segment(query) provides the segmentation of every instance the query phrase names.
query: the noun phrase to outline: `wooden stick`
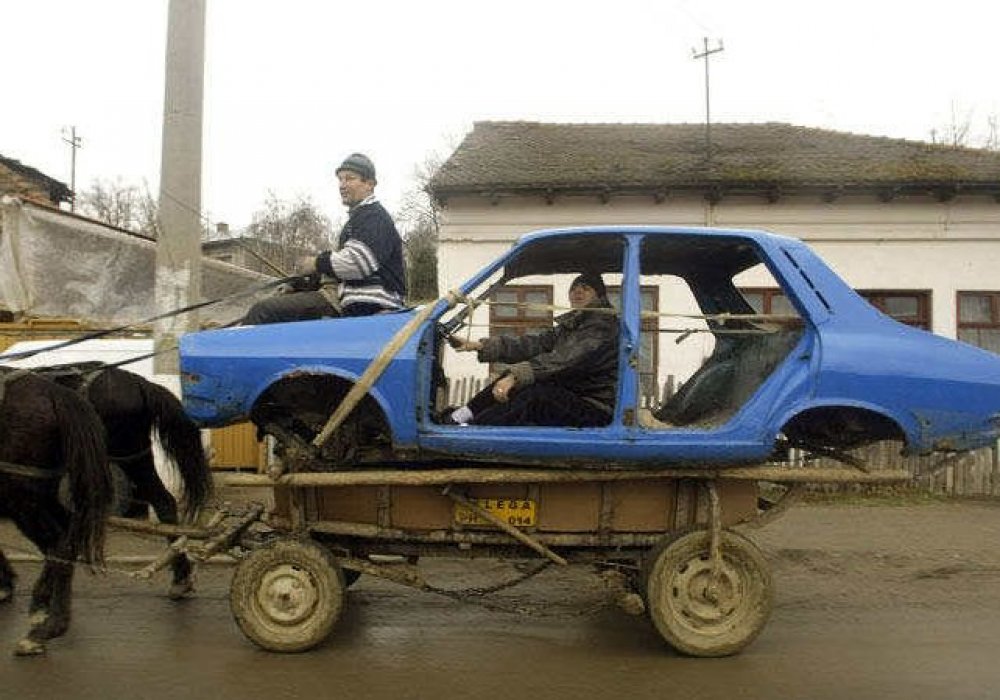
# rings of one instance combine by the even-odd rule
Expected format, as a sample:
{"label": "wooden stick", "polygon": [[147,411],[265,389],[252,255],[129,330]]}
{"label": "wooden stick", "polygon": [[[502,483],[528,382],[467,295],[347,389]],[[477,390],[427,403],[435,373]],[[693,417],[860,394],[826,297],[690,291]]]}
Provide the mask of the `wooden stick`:
{"label": "wooden stick", "polygon": [[275,480],[264,474],[221,473],[216,477],[222,485],[240,487],[271,487],[280,486],[303,487],[380,485],[445,485],[451,483],[540,483],[634,481],[682,478],[690,479],[751,480],[796,483],[896,483],[910,480],[912,476],[907,470],[888,470],[865,473],[845,468],[792,468],[772,466],[738,467],[723,469],[699,468],[673,468],[637,471],[542,469],[513,469],[485,463],[478,467],[412,470],[364,470],[333,472],[307,472],[286,474]]}
{"label": "wooden stick", "polygon": [[477,503],[451,491],[449,486],[442,492],[456,502],[473,511],[478,515],[510,535],[520,542],[558,564],[564,566],[568,564],[567,560],[555,553],[539,542],[522,531],[481,507]]}

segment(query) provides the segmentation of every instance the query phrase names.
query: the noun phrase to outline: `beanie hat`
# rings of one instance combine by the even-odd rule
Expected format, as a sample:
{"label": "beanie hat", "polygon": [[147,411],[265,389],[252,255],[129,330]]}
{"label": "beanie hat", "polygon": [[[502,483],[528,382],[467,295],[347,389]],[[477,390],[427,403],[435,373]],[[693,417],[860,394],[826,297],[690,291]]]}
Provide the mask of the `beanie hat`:
{"label": "beanie hat", "polygon": [[607,291],[603,280],[600,274],[593,272],[585,272],[576,277],[570,285],[570,289],[578,285],[586,285],[593,289],[596,293],[598,298],[607,298]]}
{"label": "beanie hat", "polygon": [[366,180],[376,180],[376,173],[374,164],[368,157],[360,153],[353,153],[347,157],[335,171],[338,175],[343,170],[351,171],[356,173]]}

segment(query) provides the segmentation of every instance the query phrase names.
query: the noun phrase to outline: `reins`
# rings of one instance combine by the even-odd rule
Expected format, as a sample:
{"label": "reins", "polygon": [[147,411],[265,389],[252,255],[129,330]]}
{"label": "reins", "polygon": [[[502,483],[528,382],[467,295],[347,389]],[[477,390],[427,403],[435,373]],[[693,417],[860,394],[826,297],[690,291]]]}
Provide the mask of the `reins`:
{"label": "reins", "polygon": [[[90,333],[42,348],[0,355],[0,361],[26,359],[47,352],[72,346],[86,341],[100,338],[127,330],[132,328],[175,316],[225,301],[253,295],[266,290],[274,288],[300,278],[301,274],[273,280],[261,286],[255,287],[222,297],[193,304],[148,318],[119,326]],[[153,354],[131,359],[125,362],[131,362],[155,355]]]}

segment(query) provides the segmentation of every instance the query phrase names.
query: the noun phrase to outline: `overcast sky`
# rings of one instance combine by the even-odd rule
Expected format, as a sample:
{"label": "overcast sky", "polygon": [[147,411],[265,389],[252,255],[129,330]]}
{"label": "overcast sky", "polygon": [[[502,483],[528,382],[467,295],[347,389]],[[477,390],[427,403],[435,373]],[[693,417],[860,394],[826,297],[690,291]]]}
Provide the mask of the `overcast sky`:
{"label": "overcast sky", "polygon": [[[287,199],[306,194],[334,218],[342,212],[333,183],[333,168],[355,149],[371,155],[379,172],[379,194],[392,210],[412,183],[413,168],[433,153],[446,155],[477,120],[531,120],[567,122],[703,122],[705,110],[703,62],[691,58],[707,36],[711,47],[725,46],[711,61],[712,121],[741,122],[775,121],[875,135],[928,140],[932,129],[971,119],[973,142],[986,136],[988,117],[1000,114],[1000,2],[961,0],[935,5],[889,0],[806,1],[802,0],[565,0],[420,0],[345,2],[322,0],[207,0],[203,210],[210,221],[225,221],[237,229],[247,224],[270,190]],[[61,130],[74,124],[84,143],[77,160],[77,190],[98,178],[148,184],[156,194],[160,161],[167,0],[2,0],[0,152],[70,184],[70,155]]]}

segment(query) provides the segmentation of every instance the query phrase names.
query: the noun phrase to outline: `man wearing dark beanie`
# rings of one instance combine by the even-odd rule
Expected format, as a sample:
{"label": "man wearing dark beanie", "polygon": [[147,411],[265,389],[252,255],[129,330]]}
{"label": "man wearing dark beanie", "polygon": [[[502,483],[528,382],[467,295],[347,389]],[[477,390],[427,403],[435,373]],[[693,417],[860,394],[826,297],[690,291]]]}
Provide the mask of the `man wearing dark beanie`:
{"label": "man wearing dark beanie", "polygon": [[269,298],[253,305],[243,320],[243,325],[251,325],[313,319],[327,317],[368,315],[401,308],[407,295],[402,240],[388,212],[375,198],[374,189],[377,184],[375,166],[368,157],[360,153],[353,153],[346,158],[336,170],[342,202],[348,207],[348,219],[339,236],[337,248],[300,261],[298,271],[305,275],[320,273],[336,283],[335,291],[327,289],[298,291]]}
{"label": "man wearing dark beanie", "polygon": [[586,272],[576,277],[570,284],[569,297],[573,310],[555,319],[555,328],[535,334],[488,337],[474,341],[451,337],[450,344],[459,352],[477,352],[479,361],[504,363],[510,366],[503,375],[477,394],[465,405],[449,411],[438,419],[445,424],[574,426],[581,427],[609,424],[614,409],[617,381],[619,321],[607,297],[607,290],[600,273]]}

